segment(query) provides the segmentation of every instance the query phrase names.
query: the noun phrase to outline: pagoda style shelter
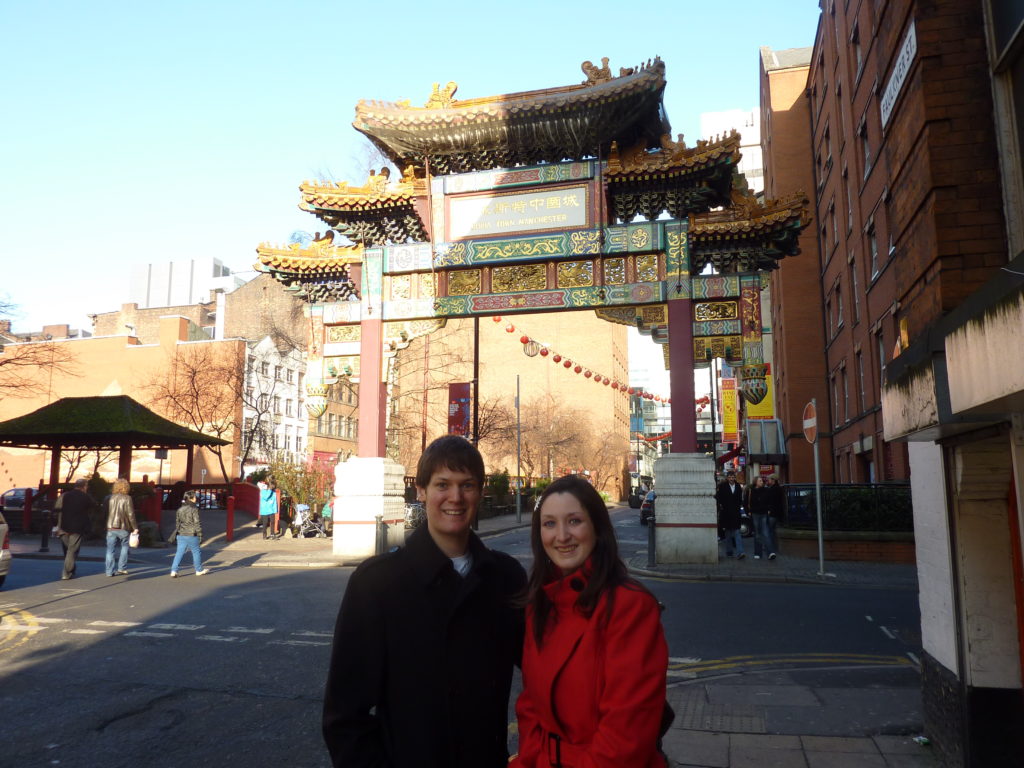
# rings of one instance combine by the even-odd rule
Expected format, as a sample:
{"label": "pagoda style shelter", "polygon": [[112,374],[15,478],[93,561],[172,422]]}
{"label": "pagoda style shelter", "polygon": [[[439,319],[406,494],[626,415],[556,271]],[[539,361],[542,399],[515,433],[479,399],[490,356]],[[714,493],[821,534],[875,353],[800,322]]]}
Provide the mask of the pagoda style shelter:
{"label": "pagoda style shelter", "polygon": [[[381,169],[360,186],[339,182],[303,182],[300,205],[352,243],[336,246],[332,236],[319,238],[309,247],[260,245],[257,266],[308,300],[311,338],[307,383],[314,397],[344,371],[360,381],[359,457],[383,458],[387,358],[414,338],[441,327],[448,318],[590,309],[606,320],[634,325],[668,347],[671,387],[673,451],[698,461],[692,368],[716,355],[741,368],[748,399],[765,396],[760,297],[766,274],[782,258],[798,254],[797,236],[810,220],[804,196],[762,202],[751,196],[738,170],[740,136],[736,133],[688,146],[681,135],[672,141],[662,102],[666,67],[659,58],[613,73],[604,58],[599,66],[584,61],[581,84],[482,98],[456,99],[457,84],[435,85],[425,103],[360,101],[353,124],[400,170]],[[659,560],[717,558],[713,504],[706,504],[707,489],[675,493],[659,479],[659,543]],[[391,520],[397,500],[375,507]],[[683,506],[674,514],[673,497]]]}
{"label": "pagoda style shelter", "polygon": [[118,477],[130,478],[132,450],[144,449],[188,449],[187,477],[191,477],[194,446],[228,445],[227,441],[187,429],[156,414],[128,396],[64,397],[63,398],[22,416],[0,423],[0,447],[51,449],[50,485],[55,488],[59,480],[60,455],[63,449],[119,450]]}

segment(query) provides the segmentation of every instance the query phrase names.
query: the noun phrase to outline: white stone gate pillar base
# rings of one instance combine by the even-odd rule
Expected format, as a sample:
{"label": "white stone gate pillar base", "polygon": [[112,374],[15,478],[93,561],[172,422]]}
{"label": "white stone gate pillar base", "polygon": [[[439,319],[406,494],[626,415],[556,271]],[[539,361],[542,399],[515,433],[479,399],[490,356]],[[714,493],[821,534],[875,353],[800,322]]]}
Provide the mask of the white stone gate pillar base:
{"label": "white stone gate pillar base", "polygon": [[367,558],[375,554],[376,536],[376,516],[381,514],[388,527],[388,547],[404,544],[404,467],[388,458],[354,457],[335,467],[333,518],[333,554],[354,560]]}
{"label": "white stone gate pillar base", "polygon": [[718,563],[717,514],[714,498],[713,458],[704,454],[671,453],[657,459],[654,465],[656,497],[656,563],[661,564]]}

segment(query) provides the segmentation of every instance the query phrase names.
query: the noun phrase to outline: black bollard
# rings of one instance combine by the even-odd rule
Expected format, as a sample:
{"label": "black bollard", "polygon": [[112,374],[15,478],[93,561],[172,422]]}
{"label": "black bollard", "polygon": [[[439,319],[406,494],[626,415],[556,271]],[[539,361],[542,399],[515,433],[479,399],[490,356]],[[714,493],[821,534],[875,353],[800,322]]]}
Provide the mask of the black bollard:
{"label": "black bollard", "polygon": [[655,550],[656,542],[656,513],[651,515],[648,524],[648,548],[647,565],[652,568],[656,566],[656,554]]}
{"label": "black bollard", "polygon": [[376,515],[376,531],[375,554],[382,554],[386,551],[387,535],[387,527],[383,520],[383,515]]}
{"label": "black bollard", "polygon": [[44,508],[42,515],[42,528],[39,552],[44,553],[50,552],[48,545],[51,526],[50,510]]}

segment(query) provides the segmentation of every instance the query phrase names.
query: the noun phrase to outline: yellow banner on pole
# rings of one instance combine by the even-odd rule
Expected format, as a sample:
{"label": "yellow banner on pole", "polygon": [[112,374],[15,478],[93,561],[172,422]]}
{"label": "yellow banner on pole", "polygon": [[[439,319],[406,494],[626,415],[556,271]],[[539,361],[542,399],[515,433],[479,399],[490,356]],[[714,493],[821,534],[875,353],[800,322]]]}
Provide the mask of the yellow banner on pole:
{"label": "yellow banner on pole", "polygon": [[737,382],[735,378],[722,378],[721,384],[722,424],[723,433],[722,441],[726,443],[733,443],[738,442],[738,423]]}
{"label": "yellow banner on pole", "polygon": [[762,401],[756,404],[747,403],[746,408],[746,414],[748,419],[771,419],[775,418],[774,413],[773,390],[773,377],[771,373],[770,363],[767,367],[767,374],[765,378],[767,389],[767,393]]}

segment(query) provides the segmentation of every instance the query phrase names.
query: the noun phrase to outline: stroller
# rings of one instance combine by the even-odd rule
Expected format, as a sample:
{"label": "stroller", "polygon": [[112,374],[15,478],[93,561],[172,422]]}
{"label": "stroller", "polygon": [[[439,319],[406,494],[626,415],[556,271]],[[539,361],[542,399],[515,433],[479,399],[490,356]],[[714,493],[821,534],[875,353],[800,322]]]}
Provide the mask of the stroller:
{"label": "stroller", "polygon": [[321,516],[315,512],[310,510],[309,505],[299,503],[296,507],[296,526],[298,527],[297,538],[304,538],[314,536],[318,538],[326,538],[328,534],[325,529]]}

